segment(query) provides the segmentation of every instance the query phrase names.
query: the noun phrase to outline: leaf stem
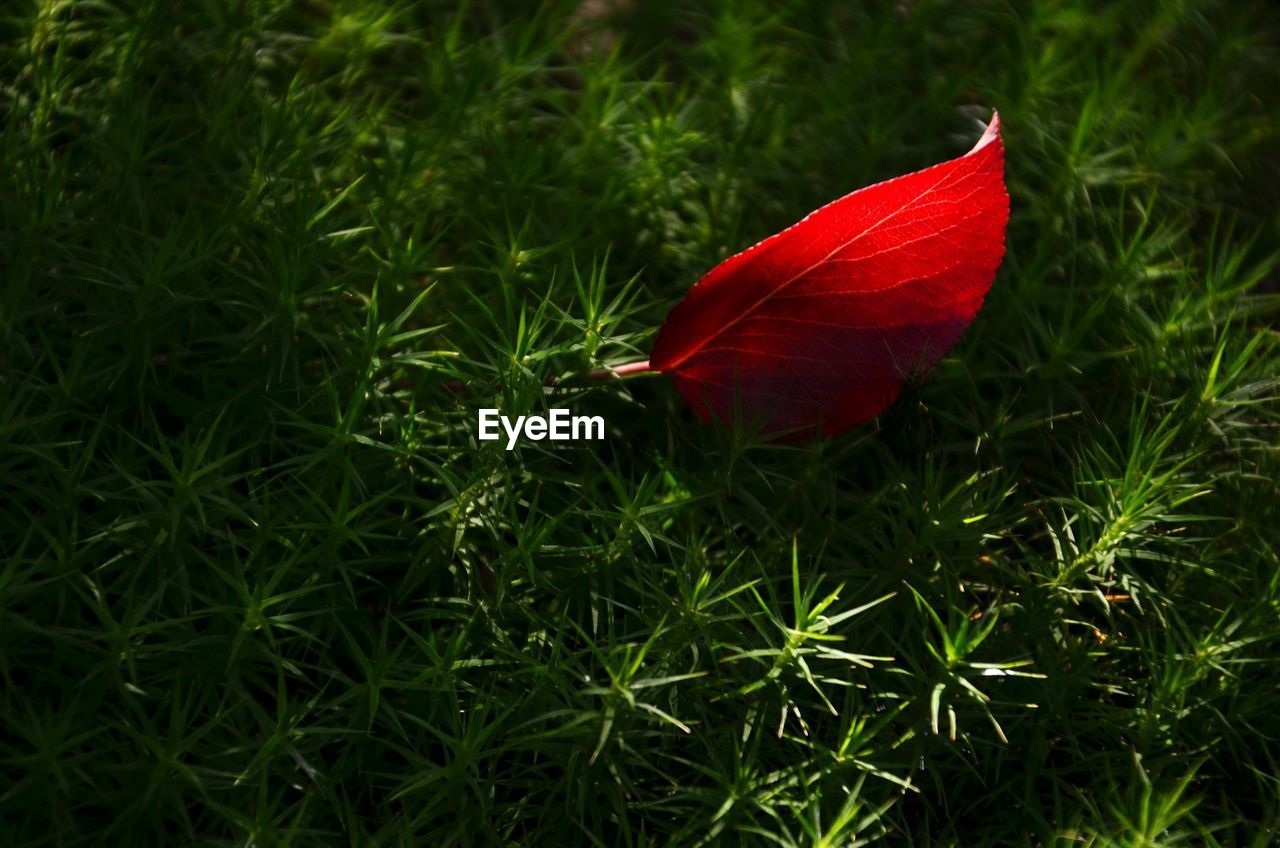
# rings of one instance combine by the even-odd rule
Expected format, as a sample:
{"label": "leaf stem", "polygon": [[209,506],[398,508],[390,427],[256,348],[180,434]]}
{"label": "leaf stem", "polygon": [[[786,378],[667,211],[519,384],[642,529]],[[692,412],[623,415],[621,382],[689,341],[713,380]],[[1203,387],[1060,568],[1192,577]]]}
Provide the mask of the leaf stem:
{"label": "leaf stem", "polygon": [[[659,373],[650,364],[648,360],[643,360],[612,367],[608,367],[591,371],[586,376],[592,380],[608,379],[613,377],[624,378],[646,373]],[[449,391],[457,393],[463,391],[467,384],[461,380],[451,380],[444,383],[444,388]],[[559,382],[555,377],[547,378],[545,385],[554,387]],[[409,388],[413,385],[409,380],[401,381],[401,388]]]}
{"label": "leaf stem", "polygon": [[588,376],[592,379],[606,379],[614,376],[622,378],[655,371],[648,360],[639,361],[592,371]]}

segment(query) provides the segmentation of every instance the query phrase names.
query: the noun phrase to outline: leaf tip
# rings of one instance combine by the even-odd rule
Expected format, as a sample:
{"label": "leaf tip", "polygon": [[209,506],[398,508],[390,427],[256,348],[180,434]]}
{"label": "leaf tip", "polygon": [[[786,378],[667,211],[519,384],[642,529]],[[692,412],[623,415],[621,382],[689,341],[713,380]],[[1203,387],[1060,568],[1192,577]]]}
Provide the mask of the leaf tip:
{"label": "leaf tip", "polygon": [[993,109],[992,117],[986,129],[983,134],[970,152],[972,154],[982,149],[992,143],[1001,139],[1001,123],[998,111]]}

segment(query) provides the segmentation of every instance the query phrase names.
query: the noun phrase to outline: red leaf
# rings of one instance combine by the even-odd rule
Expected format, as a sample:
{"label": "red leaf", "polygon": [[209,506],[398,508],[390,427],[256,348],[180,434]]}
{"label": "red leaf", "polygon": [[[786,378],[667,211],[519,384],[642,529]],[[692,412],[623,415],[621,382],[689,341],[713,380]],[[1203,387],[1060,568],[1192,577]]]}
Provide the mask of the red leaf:
{"label": "red leaf", "polygon": [[736,402],[747,416],[762,418],[766,433],[815,426],[828,435],[863,422],[883,411],[899,394],[908,375],[930,369],[959,338],[980,307],[1004,253],[1009,201],[1003,179],[1003,154],[998,115],[975,146],[964,156],[853,192],[818,209],[794,225],[719,264],[696,283],[668,317],[652,350],[651,368],[671,374],[682,394],[705,421],[713,413],[728,420]]}

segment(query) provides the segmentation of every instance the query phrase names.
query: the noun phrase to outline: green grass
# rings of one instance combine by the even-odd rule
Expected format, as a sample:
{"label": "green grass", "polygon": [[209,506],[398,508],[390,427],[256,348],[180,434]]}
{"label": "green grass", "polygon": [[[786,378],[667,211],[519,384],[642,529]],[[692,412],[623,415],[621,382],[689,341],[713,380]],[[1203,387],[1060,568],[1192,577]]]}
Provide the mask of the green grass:
{"label": "green grass", "polygon": [[[1280,826],[1280,438],[1276,186],[1280,184],[1280,14],[1263,2],[730,2],[420,2],[45,0],[0,8],[0,834],[3,845],[1027,845],[1271,845]],[[780,445],[697,422],[665,378],[587,381],[588,370],[645,357],[668,308],[714,263],[851,189],[963,153],[993,106],[1003,115],[1012,208],[1008,254],[978,320],[953,353],[878,421],[830,440]],[[607,420],[607,443],[477,443],[477,408],[523,413],[557,405]]]}

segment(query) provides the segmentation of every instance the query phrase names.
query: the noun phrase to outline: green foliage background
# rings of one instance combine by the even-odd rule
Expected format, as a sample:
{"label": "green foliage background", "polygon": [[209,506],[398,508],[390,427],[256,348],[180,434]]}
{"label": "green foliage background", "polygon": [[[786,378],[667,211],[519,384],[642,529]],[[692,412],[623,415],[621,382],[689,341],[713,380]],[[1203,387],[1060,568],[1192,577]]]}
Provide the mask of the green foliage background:
{"label": "green foliage background", "polygon": [[[1280,819],[1280,501],[1277,497],[1277,187],[1280,183],[1280,15],[1264,2],[727,2],[26,1],[0,7],[0,715],[0,841],[7,845],[982,845],[1272,845]],[[827,441],[770,446],[737,429],[700,426],[664,379],[585,381],[587,370],[644,357],[668,308],[712,264],[848,190],[956,155],[971,145],[993,106],[1004,119],[1012,209],[1008,254],[983,311],[959,348],[876,423]],[[608,442],[586,445],[476,443],[479,406],[526,412],[558,405],[607,419]]]}

